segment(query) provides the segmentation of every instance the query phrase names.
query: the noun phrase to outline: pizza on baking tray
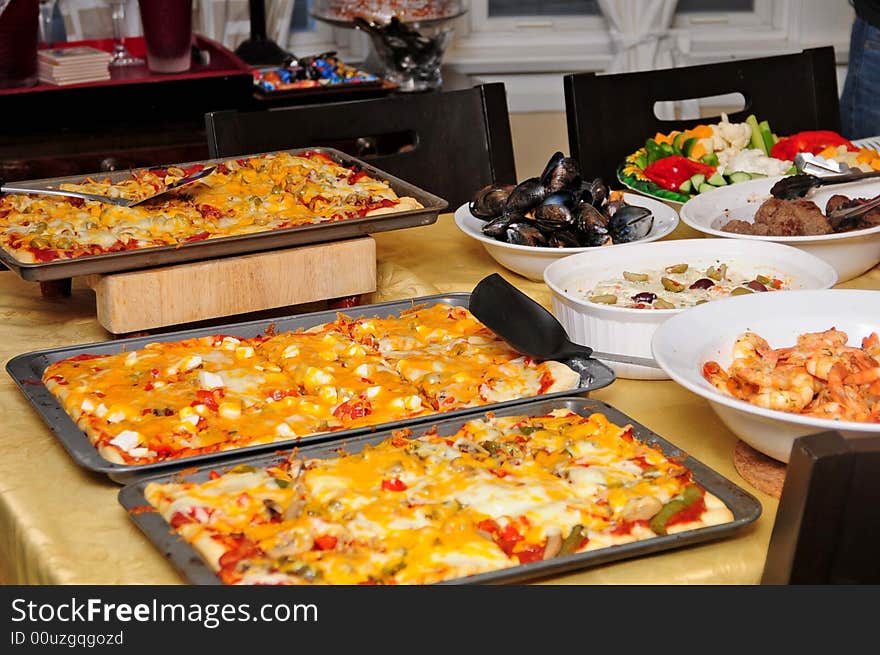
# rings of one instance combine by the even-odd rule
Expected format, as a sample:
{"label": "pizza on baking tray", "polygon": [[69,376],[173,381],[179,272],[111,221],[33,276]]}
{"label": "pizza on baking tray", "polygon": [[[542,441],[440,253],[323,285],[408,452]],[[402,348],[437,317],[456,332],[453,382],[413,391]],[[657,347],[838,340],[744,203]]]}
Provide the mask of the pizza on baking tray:
{"label": "pizza on baking tray", "polygon": [[487,417],[468,421],[455,434],[438,434],[435,429],[412,440],[407,430],[361,452],[323,459],[300,459],[295,453],[277,465],[262,469],[241,465],[223,473],[212,471],[205,482],[152,482],[144,490],[148,502],[227,584],[420,584],[437,582],[732,521],[734,516],[722,501],[704,489],[680,462],[633,438],[631,427],[614,425],[601,413],[583,417],[564,408],[542,416]]}
{"label": "pizza on baking tray", "polygon": [[[318,151],[296,155],[282,152],[230,160],[218,164],[215,171],[195,184],[137,207],[121,207],[97,201],[42,195],[0,194],[0,245],[23,263],[43,262],[159,246],[178,245],[200,240],[261,232],[421,208],[421,204],[412,197],[399,197],[387,182],[370,177],[365,171],[343,166]],[[134,171],[129,178],[119,182],[86,179],[82,184],[62,184],[61,189],[138,200],[162,190],[168,185],[205,167],[201,163],[185,169],[175,167]]]}
{"label": "pizza on baking tray", "polygon": [[84,354],[49,364],[41,379],[106,460],[118,463],[145,464],[387,422],[579,387],[579,374],[555,361],[536,361],[519,354],[462,308],[441,304],[428,307],[415,307],[393,319],[356,319],[340,314],[336,320],[304,331],[247,338],[219,335],[150,344],[139,350],[100,356]]}

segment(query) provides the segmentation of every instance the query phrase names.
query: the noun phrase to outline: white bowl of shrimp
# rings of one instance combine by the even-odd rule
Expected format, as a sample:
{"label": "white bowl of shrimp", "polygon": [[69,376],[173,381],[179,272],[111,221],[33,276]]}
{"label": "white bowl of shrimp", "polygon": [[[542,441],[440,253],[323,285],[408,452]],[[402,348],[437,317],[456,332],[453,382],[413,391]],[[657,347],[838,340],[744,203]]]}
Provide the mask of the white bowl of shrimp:
{"label": "white bowl of shrimp", "polygon": [[854,290],[820,290],[739,296],[720,303],[707,303],[671,318],[656,330],[651,344],[655,360],[674,381],[707,400],[724,424],[744,442],[770,457],[787,463],[795,438],[828,430],[837,430],[846,437],[880,435],[880,291]]}

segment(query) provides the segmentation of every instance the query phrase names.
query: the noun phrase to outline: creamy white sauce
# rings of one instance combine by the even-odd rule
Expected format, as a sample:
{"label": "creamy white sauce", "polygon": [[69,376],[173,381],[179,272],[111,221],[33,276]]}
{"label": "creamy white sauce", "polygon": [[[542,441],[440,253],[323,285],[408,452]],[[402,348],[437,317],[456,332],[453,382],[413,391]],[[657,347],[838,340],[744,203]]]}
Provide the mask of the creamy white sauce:
{"label": "creamy white sauce", "polygon": [[[587,300],[599,296],[616,296],[616,303],[606,303],[617,307],[650,309],[670,307],[655,307],[658,298],[670,303],[677,309],[689,307],[709,301],[730,296],[735,289],[744,287],[761,275],[780,282],[778,289],[771,284],[764,284],[768,291],[791,288],[791,279],[787,276],[767,268],[756,267],[745,270],[736,266],[729,266],[722,280],[714,280],[707,275],[708,266],[689,266],[684,273],[671,273],[665,269],[656,269],[646,270],[635,267],[628,269],[628,273],[645,274],[649,277],[646,281],[632,281],[624,278],[622,270],[618,277],[602,280],[591,289],[579,287],[578,292]],[[684,286],[683,291],[671,291],[665,288],[662,281],[665,277]],[[696,281],[709,278],[714,284],[706,289],[690,288]],[[657,297],[653,299],[634,299],[638,294],[652,293]],[[712,265],[717,268],[725,262],[717,262]]]}

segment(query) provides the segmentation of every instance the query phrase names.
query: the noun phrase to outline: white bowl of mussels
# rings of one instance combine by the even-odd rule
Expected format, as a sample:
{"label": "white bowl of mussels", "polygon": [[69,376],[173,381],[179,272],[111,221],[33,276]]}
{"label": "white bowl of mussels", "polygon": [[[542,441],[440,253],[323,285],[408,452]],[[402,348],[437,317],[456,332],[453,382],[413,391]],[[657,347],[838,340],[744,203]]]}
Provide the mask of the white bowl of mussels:
{"label": "white bowl of mussels", "polygon": [[575,160],[556,153],[550,160],[541,176],[528,179],[516,185],[490,185],[478,190],[472,201],[458,208],[454,215],[455,223],[462,232],[482,244],[488,254],[504,267],[534,281],[541,281],[546,267],[554,261],[578,253],[611,249],[659,240],[672,232],[680,222],[677,212],[666,204],[637,194],[609,190],[600,179],[584,179]]}
{"label": "white bowl of mussels", "polygon": [[[652,358],[651,341],[655,330],[670,317],[707,302],[723,302],[732,297],[765,293],[770,296],[790,290],[816,290],[831,288],[838,280],[836,269],[820,258],[796,248],[782,244],[731,239],[688,239],[646,244],[634,244],[627,248],[605,248],[597,252],[569,257],[547,266],[544,277],[552,293],[552,311],[566,329],[572,341],[589,346],[600,352]],[[659,368],[608,362],[618,377],[633,379],[668,379],[669,375]]]}

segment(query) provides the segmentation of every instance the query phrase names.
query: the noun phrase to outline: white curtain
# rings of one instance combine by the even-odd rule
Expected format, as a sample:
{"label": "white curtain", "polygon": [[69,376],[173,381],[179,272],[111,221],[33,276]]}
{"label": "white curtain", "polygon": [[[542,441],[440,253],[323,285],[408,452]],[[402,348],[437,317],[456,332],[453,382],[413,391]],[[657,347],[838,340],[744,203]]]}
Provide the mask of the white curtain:
{"label": "white curtain", "polygon": [[607,72],[614,73],[638,71],[671,66],[673,62],[669,50],[660,48],[661,41],[668,36],[678,0],[597,0],[602,13],[608,21],[614,56]]}
{"label": "white curtain", "polygon": [[[197,32],[222,43],[230,49],[234,49],[250,35],[250,26],[248,0],[196,0],[197,18],[194,24]],[[294,8],[295,0],[265,0],[267,36],[283,48],[287,48],[291,21]]]}
{"label": "white curtain", "polygon": [[[614,56],[606,72],[611,73],[631,72],[673,67],[682,63],[683,56],[690,48],[686,37],[672,35],[671,28],[678,0],[598,0],[599,8],[608,22]],[[675,119],[675,103],[663,102],[657,109],[657,114],[661,119]],[[688,110],[694,109],[688,105]]]}

